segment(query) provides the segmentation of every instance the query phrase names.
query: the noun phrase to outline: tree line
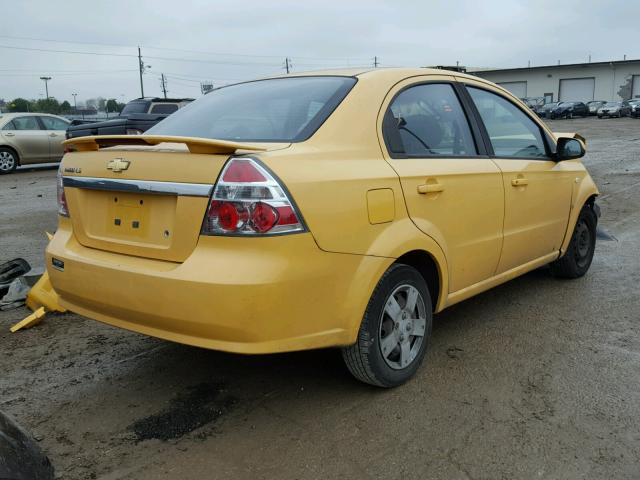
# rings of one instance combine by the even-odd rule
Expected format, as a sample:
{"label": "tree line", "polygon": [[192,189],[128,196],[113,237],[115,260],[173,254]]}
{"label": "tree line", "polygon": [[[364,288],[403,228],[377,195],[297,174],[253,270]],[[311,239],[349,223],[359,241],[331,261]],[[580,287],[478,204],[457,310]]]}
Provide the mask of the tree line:
{"label": "tree line", "polygon": [[[5,111],[12,112],[34,112],[56,114],[74,114],[76,110],[69,101],[64,101],[60,102],[52,96],[47,99],[34,99],[16,98],[10,101],[6,101],[0,100],[0,106],[3,106]],[[78,104],[78,110],[85,109],[94,109],[98,111],[106,111],[110,113],[121,112],[125,105],[113,99],[106,99],[98,96],[97,98],[89,99],[82,104]]]}

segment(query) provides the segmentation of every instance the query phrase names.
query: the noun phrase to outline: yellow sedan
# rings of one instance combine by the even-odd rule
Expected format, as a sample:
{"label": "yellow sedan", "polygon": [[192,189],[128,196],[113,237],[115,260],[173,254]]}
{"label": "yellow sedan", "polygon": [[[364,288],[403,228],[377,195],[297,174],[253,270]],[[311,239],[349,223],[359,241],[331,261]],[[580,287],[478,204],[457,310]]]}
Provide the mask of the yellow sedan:
{"label": "yellow sedan", "polygon": [[140,136],[83,137],[66,141],[74,151],[64,157],[58,179],[59,227],[46,252],[49,274],[65,308],[108,324],[181,343],[230,352],[257,354],[339,346],[348,369],[360,380],[385,388],[402,384],[416,372],[426,354],[434,313],[547,263],[555,276],[573,278],[586,274],[595,249],[598,190],[579,159],[584,155],[584,140],[577,134],[554,134],[508,91],[482,79],[459,73],[426,69],[376,69],[367,71],[327,71],[265,79],[220,88],[189,105]]}

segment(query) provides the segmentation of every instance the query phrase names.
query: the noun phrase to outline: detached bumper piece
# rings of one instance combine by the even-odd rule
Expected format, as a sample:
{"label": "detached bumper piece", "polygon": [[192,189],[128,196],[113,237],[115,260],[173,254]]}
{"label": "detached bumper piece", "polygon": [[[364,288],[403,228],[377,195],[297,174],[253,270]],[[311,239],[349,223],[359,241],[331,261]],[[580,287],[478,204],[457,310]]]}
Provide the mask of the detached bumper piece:
{"label": "detached bumper piece", "polygon": [[[26,299],[26,306],[34,312],[11,327],[10,331],[14,333],[22,329],[31,327],[37,325],[43,318],[47,312],[67,312],[59,303],[59,298],[52,286],[47,272],[44,273],[27,294]],[[47,236],[51,239],[52,235],[47,232]]]}

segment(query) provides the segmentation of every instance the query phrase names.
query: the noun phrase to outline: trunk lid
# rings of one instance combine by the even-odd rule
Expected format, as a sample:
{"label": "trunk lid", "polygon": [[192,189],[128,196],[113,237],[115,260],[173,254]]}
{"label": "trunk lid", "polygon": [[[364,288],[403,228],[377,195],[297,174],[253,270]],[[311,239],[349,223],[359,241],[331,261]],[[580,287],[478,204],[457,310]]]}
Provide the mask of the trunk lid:
{"label": "trunk lid", "polygon": [[[196,140],[150,146],[139,137],[125,140],[144,144],[100,149],[95,141],[92,145],[89,136],[67,141],[80,150],[64,156],[61,168],[66,198],[75,237],[83,246],[124,254],[176,262],[183,262],[196,246],[213,186],[225,163],[232,153],[244,146],[236,146],[228,142],[201,143]],[[288,144],[271,144],[262,146],[246,145],[246,151],[284,148]],[[223,150],[216,153],[191,153],[198,150]]]}

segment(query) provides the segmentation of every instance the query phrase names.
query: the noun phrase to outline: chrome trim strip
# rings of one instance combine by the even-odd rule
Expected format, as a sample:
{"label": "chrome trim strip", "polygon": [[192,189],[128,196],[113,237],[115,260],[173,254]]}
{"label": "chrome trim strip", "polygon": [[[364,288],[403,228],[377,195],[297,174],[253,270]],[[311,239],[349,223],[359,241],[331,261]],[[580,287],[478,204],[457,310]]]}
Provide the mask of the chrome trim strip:
{"label": "chrome trim strip", "polygon": [[97,190],[166,195],[204,197],[210,197],[214,185],[206,184],[185,183],[124,179],[112,179],[92,177],[63,176],[63,186],[70,187]]}

